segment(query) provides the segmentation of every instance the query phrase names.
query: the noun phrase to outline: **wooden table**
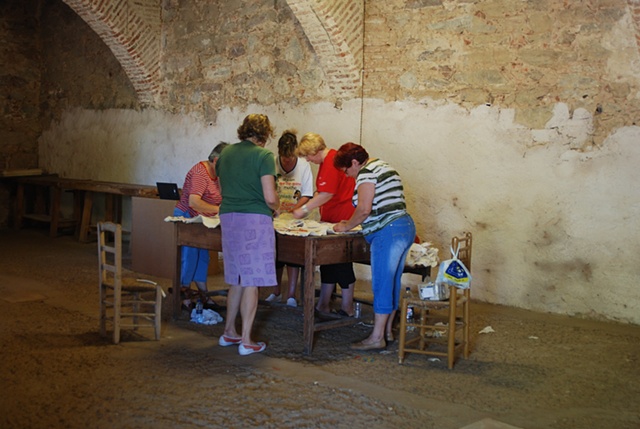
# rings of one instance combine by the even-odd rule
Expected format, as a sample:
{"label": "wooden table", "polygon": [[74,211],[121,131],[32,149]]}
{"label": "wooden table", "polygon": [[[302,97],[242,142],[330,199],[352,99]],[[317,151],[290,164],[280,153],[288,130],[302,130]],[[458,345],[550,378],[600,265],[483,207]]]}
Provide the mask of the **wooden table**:
{"label": "wooden table", "polygon": [[[356,324],[360,319],[350,318],[344,318],[333,320],[316,322],[314,313],[315,285],[314,280],[315,266],[330,264],[352,262],[368,262],[370,257],[368,244],[361,234],[344,234],[315,237],[304,237],[276,234],[277,260],[286,263],[302,265],[305,273],[303,282],[304,348],[304,354],[310,354],[313,348],[314,332],[327,329]],[[216,251],[222,251],[220,228],[208,228],[201,224],[188,224],[180,222],[175,222],[175,242],[177,247],[176,258],[176,268],[173,280],[174,302],[174,317],[178,317],[181,312],[180,286],[181,262],[181,245],[203,248]]]}
{"label": "wooden table", "polygon": [[[57,236],[59,228],[75,227],[75,234],[79,241],[88,242],[94,194],[105,194],[105,213],[104,220],[110,220],[118,223],[122,222],[122,196],[138,196],[152,198],[157,198],[157,191],[155,186],[77,179],[62,178],[56,175],[45,175],[14,178],[17,185],[15,208],[15,228],[21,228],[24,219],[29,219],[50,224],[50,236]],[[74,195],[73,216],[69,219],[62,218],[60,214],[61,196],[64,191],[72,191]],[[36,192],[34,207],[28,207],[25,188],[35,188]],[[49,189],[49,196],[50,200],[48,204],[44,201],[44,192]]]}
{"label": "wooden table", "polygon": [[[60,205],[63,191],[72,191],[61,178],[55,175],[43,175],[41,176],[35,176],[19,177],[14,179],[17,185],[16,193],[14,223],[16,228],[21,228],[24,219],[28,219],[39,222],[45,223],[49,223],[51,237],[57,236],[59,228],[66,228],[77,227],[81,209],[77,196],[74,192],[74,201],[73,214],[72,218],[62,218],[60,214]],[[34,196],[27,195],[28,190],[33,190]]]}

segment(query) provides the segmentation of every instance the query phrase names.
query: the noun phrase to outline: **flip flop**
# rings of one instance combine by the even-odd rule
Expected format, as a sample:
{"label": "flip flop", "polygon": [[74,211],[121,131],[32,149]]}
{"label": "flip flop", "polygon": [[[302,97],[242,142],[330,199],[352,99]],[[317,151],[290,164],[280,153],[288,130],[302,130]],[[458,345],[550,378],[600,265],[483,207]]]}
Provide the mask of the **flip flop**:
{"label": "flip flop", "polygon": [[322,320],[336,320],[340,318],[341,318],[338,314],[333,312],[328,312],[330,313],[320,311],[316,309],[314,311],[315,316]]}
{"label": "flip flop", "polygon": [[240,355],[244,356],[249,355],[255,353],[259,353],[265,350],[267,345],[263,342],[259,342],[255,345],[251,345],[239,344],[239,348],[238,351]]}
{"label": "flip flop", "polygon": [[219,345],[224,347],[236,345],[240,345],[242,340],[242,338],[235,338],[229,337],[225,335],[223,335],[219,337]]}
{"label": "flip flop", "polygon": [[332,313],[339,315],[341,317],[353,317],[353,315],[350,315],[342,309],[341,309],[334,312]]}

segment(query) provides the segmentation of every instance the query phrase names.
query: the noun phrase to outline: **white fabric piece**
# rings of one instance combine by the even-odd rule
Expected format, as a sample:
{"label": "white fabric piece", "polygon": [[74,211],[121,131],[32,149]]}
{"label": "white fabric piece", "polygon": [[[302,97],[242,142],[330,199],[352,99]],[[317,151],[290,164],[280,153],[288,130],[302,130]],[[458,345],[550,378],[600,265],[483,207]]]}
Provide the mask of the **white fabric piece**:
{"label": "white fabric piece", "polygon": [[216,312],[210,309],[203,309],[203,313],[200,319],[196,313],[196,309],[193,309],[191,313],[191,322],[201,324],[209,325],[213,325],[224,321],[221,315]]}
{"label": "white fabric piece", "polygon": [[439,264],[438,249],[432,246],[428,241],[421,244],[413,243],[410,248],[405,264],[410,267],[420,266],[424,267],[428,266],[435,267]]}
{"label": "white fabric piece", "polygon": [[219,226],[220,220],[218,216],[213,217],[209,217],[201,215],[195,216],[197,217],[188,218],[181,216],[168,216],[163,220],[166,222],[172,222],[195,223],[203,223],[206,227],[211,228],[215,228]]}

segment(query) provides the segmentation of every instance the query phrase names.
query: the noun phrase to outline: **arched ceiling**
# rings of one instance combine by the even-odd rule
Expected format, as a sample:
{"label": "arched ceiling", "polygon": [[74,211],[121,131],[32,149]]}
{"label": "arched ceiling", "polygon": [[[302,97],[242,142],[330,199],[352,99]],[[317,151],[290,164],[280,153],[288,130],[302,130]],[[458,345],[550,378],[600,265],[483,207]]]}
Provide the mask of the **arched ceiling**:
{"label": "arched ceiling", "polygon": [[[157,101],[160,88],[160,64],[161,6],[158,0],[119,1],[115,0],[62,0],[70,7],[97,33],[114,54],[130,79],[143,105],[150,105]],[[286,0],[308,37],[325,71],[330,87],[338,98],[357,96],[360,85],[360,72],[362,68],[362,43],[363,3],[359,1],[345,0]]]}
{"label": "arched ceiling", "polygon": [[[98,34],[120,62],[138,94],[141,104],[150,105],[157,101],[160,89],[161,25],[161,2],[157,0],[62,0],[70,7]],[[361,73],[363,69],[364,0],[285,0],[295,15],[319,58],[330,87],[337,99],[357,97],[361,84]],[[636,42],[640,51],[640,0],[627,0],[636,30]]]}

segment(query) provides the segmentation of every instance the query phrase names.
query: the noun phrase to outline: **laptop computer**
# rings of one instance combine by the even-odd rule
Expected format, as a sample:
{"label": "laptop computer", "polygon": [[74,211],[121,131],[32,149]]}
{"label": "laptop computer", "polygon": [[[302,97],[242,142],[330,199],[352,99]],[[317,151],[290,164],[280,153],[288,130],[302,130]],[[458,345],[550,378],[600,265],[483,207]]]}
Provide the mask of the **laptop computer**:
{"label": "laptop computer", "polygon": [[157,188],[160,199],[173,200],[179,200],[180,196],[177,185],[176,183],[156,182]]}

